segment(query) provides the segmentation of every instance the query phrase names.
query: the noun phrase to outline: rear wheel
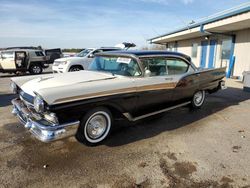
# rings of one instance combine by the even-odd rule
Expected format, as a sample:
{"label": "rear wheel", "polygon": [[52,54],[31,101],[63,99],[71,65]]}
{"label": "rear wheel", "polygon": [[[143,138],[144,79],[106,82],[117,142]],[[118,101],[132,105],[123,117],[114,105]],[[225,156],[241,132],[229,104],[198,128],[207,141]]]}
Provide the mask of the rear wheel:
{"label": "rear wheel", "polygon": [[72,66],[71,68],[70,66],[69,72],[71,72],[83,70],[84,69],[80,66]]}
{"label": "rear wheel", "polygon": [[37,64],[33,64],[35,65],[31,65],[29,68],[29,72],[32,74],[41,74],[43,70],[41,65]]}
{"label": "rear wheel", "polygon": [[113,120],[111,112],[106,108],[100,107],[99,107],[92,110],[85,114],[81,121],[80,126],[77,133],[77,139],[82,143],[92,146],[97,145],[100,143],[109,135],[111,128]]}
{"label": "rear wheel", "polygon": [[204,90],[200,90],[200,91],[195,92],[192,99],[191,104],[191,108],[193,109],[197,109],[201,108],[204,103],[205,99],[205,92]]}

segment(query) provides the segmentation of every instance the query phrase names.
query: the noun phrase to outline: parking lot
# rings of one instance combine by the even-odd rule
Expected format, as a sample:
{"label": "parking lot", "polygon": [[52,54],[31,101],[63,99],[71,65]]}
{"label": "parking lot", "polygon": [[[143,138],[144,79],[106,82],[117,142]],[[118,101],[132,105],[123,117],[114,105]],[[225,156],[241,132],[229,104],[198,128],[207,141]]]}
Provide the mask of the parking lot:
{"label": "parking lot", "polygon": [[164,117],[152,118],[131,124],[125,121],[117,122],[117,126],[109,137],[102,145],[95,147],[88,147],[81,144],[73,137],[51,143],[43,143],[31,137],[29,133],[25,130],[11,113],[11,99],[16,97],[9,92],[10,77],[14,75],[0,74],[0,81],[0,171],[0,187],[250,187],[250,146],[250,93],[243,92],[241,82],[233,80],[226,80],[227,89],[208,96],[204,107],[197,111],[191,111],[186,107],[178,109],[165,113]]}

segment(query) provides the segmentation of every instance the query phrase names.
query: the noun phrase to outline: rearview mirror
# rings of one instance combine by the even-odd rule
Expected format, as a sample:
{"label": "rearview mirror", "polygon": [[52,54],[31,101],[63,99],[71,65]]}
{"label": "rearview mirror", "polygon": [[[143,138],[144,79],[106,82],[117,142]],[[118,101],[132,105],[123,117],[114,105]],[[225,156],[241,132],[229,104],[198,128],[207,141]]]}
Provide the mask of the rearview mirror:
{"label": "rearview mirror", "polygon": [[94,58],[94,54],[90,54],[89,53],[88,58]]}

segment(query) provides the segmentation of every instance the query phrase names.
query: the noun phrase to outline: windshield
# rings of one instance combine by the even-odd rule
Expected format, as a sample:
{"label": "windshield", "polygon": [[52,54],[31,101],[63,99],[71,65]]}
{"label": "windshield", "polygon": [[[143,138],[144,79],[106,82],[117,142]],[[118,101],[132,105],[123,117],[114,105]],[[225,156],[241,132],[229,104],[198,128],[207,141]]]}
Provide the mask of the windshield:
{"label": "windshield", "polygon": [[107,57],[97,56],[92,62],[89,67],[90,70],[100,71],[109,72],[113,74],[116,74],[126,76],[140,76],[141,74],[140,68],[139,67],[136,61],[131,58],[127,57]]}
{"label": "windshield", "polygon": [[90,49],[86,49],[82,51],[75,56],[80,57],[84,57],[89,53],[94,50]]}

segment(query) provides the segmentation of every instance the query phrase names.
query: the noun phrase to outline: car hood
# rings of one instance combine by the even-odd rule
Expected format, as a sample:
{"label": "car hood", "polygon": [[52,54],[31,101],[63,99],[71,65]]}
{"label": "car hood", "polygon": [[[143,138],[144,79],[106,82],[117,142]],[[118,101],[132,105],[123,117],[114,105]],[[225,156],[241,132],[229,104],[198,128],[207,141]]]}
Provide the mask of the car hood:
{"label": "car hood", "polygon": [[76,72],[70,72],[62,74],[50,74],[42,76],[30,77],[30,79],[28,78],[13,78],[12,81],[13,81],[26,93],[30,95],[35,96],[35,93],[40,94],[40,90],[41,91],[45,89],[48,90],[51,88],[56,89],[54,88],[59,88],[63,87],[67,90],[67,86],[70,86],[78,84],[93,82],[110,79],[112,79],[117,78],[110,73],[106,73],[91,71],[78,71]]}
{"label": "car hood", "polygon": [[76,56],[72,57],[67,57],[61,58],[54,60],[57,62],[73,61],[79,61],[84,59],[87,57],[79,57]]}

